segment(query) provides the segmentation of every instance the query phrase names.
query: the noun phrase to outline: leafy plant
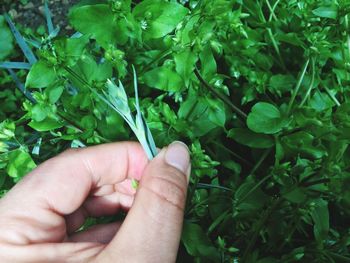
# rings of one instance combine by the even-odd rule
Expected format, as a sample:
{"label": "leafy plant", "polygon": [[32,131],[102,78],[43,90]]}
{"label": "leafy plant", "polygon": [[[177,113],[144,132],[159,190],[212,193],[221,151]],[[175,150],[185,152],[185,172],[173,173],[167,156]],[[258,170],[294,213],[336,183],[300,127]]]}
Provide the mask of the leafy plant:
{"label": "leafy plant", "polygon": [[[179,262],[349,262],[350,180],[349,132],[350,128],[349,20],[350,4],[346,1],[202,0],[176,1],[154,0],[135,1],[102,0],[98,1],[83,1],[72,8],[68,16],[71,25],[77,32],[70,36],[65,35],[53,26],[49,9],[45,9],[48,32],[43,37],[14,24],[6,13],[0,23],[0,56],[5,61],[0,64],[1,99],[0,114],[2,120],[0,127],[0,186],[3,194],[36,165],[69,147],[79,147],[132,138],[127,123],[145,147],[150,157],[155,154],[154,144],[161,147],[175,140],[182,140],[190,145],[193,171],[189,189],[182,242],[179,252]],[[8,30],[11,30],[17,43],[16,48]]]}
{"label": "leafy plant", "polygon": [[136,103],[135,105],[137,113],[134,120],[129,107],[128,102],[128,98],[125,92],[125,90],[121,82],[119,80],[119,87],[112,80],[107,80],[107,85],[108,91],[103,93],[105,94],[102,96],[98,94],[98,96],[104,101],[122,117],[128,124],[132,130],[143,147],[149,159],[153,159],[157,153],[157,149],[153,137],[147,124],[141,112],[139,103],[137,83],[137,79],[135,69],[133,68],[134,75],[134,79],[135,97]]}

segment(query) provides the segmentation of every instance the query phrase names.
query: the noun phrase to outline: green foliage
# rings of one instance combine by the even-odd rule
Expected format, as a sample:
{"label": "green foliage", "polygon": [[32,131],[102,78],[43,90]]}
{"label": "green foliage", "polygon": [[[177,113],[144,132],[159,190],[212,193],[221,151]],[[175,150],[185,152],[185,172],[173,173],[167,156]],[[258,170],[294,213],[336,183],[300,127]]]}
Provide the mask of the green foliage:
{"label": "green foliage", "polygon": [[2,60],[9,56],[13,50],[13,37],[10,30],[8,28],[5,21],[4,17],[0,15],[0,60]]}
{"label": "green foliage", "polygon": [[32,67],[26,79],[26,87],[37,88],[41,88],[46,87],[50,84],[55,80],[56,76],[54,69],[47,64],[46,62],[42,61],[37,61]]}
{"label": "green foliage", "polygon": [[[0,59],[15,58],[22,62],[28,59],[34,63],[29,71],[19,70],[14,84],[8,71],[0,70],[0,117],[0,195],[4,194],[26,173],[40,163],[69,147],[80,147],[113,141],[128,140],[134,138],[123,118],[111,106],[132,116],[144,116],[157,146],[162,147],[175,140],[183,140],[190,146],[193,170],[189,188],[182,242],[179,253],[179,262],[242,262],[255,263],[288,262],[349,262],[350,182],[350,123],[349,22],[350,4],[346,1],[326,1],[312,0],[290,1],[221,0],[181,1],[149,0],[141,1],[89,0],[72,7],[69,16],[70,25],[78,32],[72,36],[46,34],[40,37],[31,31],[18,27],[26,40],[35,46],[35,57],[17,34],[16,38],[21,49],[26,52],[26,59],[13,50],[13,40],[5,23],[0,16]],[[140,101],[135,100],[132,65],[136,68]],[[143,127],[143,120],[139,117],[134,126]],[[144,129],[143,139],[148,138],[148,131]]]}
{"label": "green foliage", "polygon": [[276,107],[268,103],[263,102],[259,102],[253,106],[251,112],[248,116],[247,122],[248,128],[257,133],[274,134],[282,130],[282,129],[287,123],[286,119]]}
{"label": "green foliage", "polygon": [[136,5],[132,13],[136,20],[141,21],[141,27],[143,30],[143,37],[145,40],[149,39],[153,39],[162,37],[172,32],[175,28],[183,19],[189,10],[181,5],[175,2],[167,2],[160,0],[145,0]]}
{"label": "green foliage", "polygon": [[158,67],[144,74],[142,80],[143,78],[144,83],[150,87],[166,91],[170,91],[175,92],[180,90],[182,86],[182,82],[181,78],[177,73],[172,70],[168,68],[163,66],[164,67]]}
{"label": "green foliage", "polygon": [[79,6],[71,10],[69,15],[70,21],[79,32],[90,35],[100,44],[106,48],[110,43],[121,43],[125,42],[126,38],[125,34],[123,29],[126,28],[126,25],[118,23],[113,23],[115,18],[113,12],[108,4],[99,4],[95,5],[87,5]]}
{"label": "green foliage", "polygon": [[248,146],[252,148],[262,148],[260,149],[269,148],[273,146],[274,146],[274,141],[273,137],[264,134],[258,133],[253,132],[245,128],[233,128],[228,132],[228,136],[236,141],[241,144]]}
{"label": "green foliage", "polygon": [[9,164],[7,167],[7,172],[10,177],[14,178],[15,183],[21,179],[21,178],[35,168],[36,166],[30,155],[27,151],[20,149],[18,149],[13,151],[8,154],[8,160]]}
{"label": "green foliage", "polygon": [[218,262],[220,258],[219,253],[215,248],[205,233],[198,224],[186,223],[184,226],[182,240],[185,245],[187,250],[191,255],[199,257],[204,257],[214,262]]}

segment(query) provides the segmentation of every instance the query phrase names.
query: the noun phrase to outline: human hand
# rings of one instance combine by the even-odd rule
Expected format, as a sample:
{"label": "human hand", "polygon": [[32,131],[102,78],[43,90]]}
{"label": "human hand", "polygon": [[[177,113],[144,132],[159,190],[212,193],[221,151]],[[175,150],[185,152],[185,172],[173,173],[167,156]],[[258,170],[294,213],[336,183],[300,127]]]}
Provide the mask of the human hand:
{"label": "human hand", "polygon": [[[78,149],[71,149],[43,163],[25,177],[0,200],[0,262],[153,262],[175,262],[181,234],[188,179],[190,172],[190,162],[187,148],[180,143],[174,143],[161,151],[150,163],[139,143],[123,142]],[[124,222],[95,226],[82,232],[77,232],[87,216],[97,217],[116,214],[121,209],[129,210]],[[137,192],[131,187],[131,178],[141,180]]]}

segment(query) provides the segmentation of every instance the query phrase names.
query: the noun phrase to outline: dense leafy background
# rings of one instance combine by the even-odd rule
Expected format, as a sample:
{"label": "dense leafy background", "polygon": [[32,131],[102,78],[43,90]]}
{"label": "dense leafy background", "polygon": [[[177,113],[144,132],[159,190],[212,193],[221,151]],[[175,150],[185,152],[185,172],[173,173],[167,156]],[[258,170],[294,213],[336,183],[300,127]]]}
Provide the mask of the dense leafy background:
{"label": "dense leafy background", "polygon": [[[17,70],[17,88],[8,71],[0,70],[0,118],[0,183],[2,195],[36,165],[67,148],[130,139],[132,135],[122,119],[91,91],[103,91],[107,77],[121,79],[130,95],[133,91],[131,64],[137,69],[142,108],[159,148],[175,140],[182,140],[190,145],[193,161],[193,168],[181,247],[179,253],[179,262],[350,262],[350,170],[350,151],[348,147],[350,138],[350,36],[349,20],[350,4],[344,0],[302,0],[298,1],[228,0],[166,1],[162,0],[120,1],[85,0],[70,10],[69,20],[73,28],[82,34],[71,37],[60,34],[54,37],[40,36],[35,32],[18,27],[23,35],[37,45],[33,50],[38,61],[29,66],[31,71]],[[25,61],[20,50],[15,44],[3,16],[0,16],[0,60]],[[28,91],[25,96],[18,90],[19,80],[23,81]]]}

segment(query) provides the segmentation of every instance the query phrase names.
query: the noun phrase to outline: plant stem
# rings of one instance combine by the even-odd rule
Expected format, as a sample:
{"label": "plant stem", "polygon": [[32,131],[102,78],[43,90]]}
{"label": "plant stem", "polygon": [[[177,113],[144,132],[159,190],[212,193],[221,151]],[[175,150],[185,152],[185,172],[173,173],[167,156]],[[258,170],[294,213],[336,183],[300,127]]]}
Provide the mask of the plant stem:
{"label": "plant stem", "polygon": [[326,85],[322,85],[322,86],[326,91],[329,96],[339,108],[340,104],[341,105],[339,101],[337,99],[331,92]]}
{"label": "plant stem", "polygon": [[[280,1],[281,0],[277,0],[272,7],[271,12],[269,18],[269,22],[272,21],[273,16],[271,15],[274,14],[274,12],[276,8]],[[276,17],[275,19],[277,19]]]}
{"label": "plant stem", "polygon": [[208,229],[207,234],[210,235],[215,228],[228,216],[230,216],[231,211],[230,210],[226,210],[225,212],[220,215],[220,216],[216,218],[214,222],[210,225]]}
{"label": "plant stem", "polygon": [[[80,125],[76,123],[72,120],[67,117],[65,113],[59,111],[58,110],[57,115],[61,118],[71,126],[78,131],[82,133],[84,132],[84,129]],[[99,139],[104,142],[108,143],[111,142],[109,139],[105,138],[104,137],[100,135],[96,132],[95,137]]]}
{"label": "plant stem", "polygon": [[239,160],[250,166],[253,166],[253,164],[236,153],[227,148],[221,144],[215,141],[211,141],[213,144],[221,148],[229,153],[235,157]]}
{"label": "plant stem", "polygon": [[310,94],[312,89],[313,89],[315,77],[315,61],[312,57],[311,62],[312,62],[311,65],[312,77],[311,82],[308,89],[306,94],[305,95],[305,96],[300,104],[300,108],[301,107],[304,105]]}
{"label": "plant stem", "polygon": [[[197,177],[192,177],[190,178],[194,178],[193,185],[193,187],[192,188],[190,183],[190,185],[187,196],[186,201],[185,217],[191,213],[193,209],[193,205],[191,201],[192,201],[194,194],[196,190],[196,185],[198,184],[199,180],[199,178]],[[193,167],[192,170],[193,172]]]}
{"label": "plant stem", "polygon": [[[278,57],[279,62],[283,70],[287,71],[287,69],[284,63],[284,61],[282,57],[278,46],[275,38],[271,29],[272,28],[266,27],[267,31],[273,46]],[[260,17],[263,23],[267,23],[266,19],[262,11],[262,8],[259,3],[257,3],[259,7],[259,11]],[[267,2],[268,7],[271,8],[270,3],[266,0]],[[272,9],[270,9],[272,12],[273,12]],[[274,18],[277,20],[277,17]],[[270,13],[273,14],[275,14],[274,13]]]}
{"label": "plant stem", "polygon": [[[280,251],[291,239],[297,229],[298,225],[301,220],[301,218],[299,214],[294,212],[293,217],[291,221],[289,225],[288,223],[287,229],[291,229],[291,230],[288,235],[287,238],[285,238],[283,242],[279,245],[278,250]],[[299,206],[298,204],[298,208],[299,210]]]}
{"label": "plant stem", "polygon": [[287,114],[289,114],[291,110],[296,97],[299,91],[301,84],[303,80],[308,66],[310,61],[310,59],[308,59],[305,64],[303,68],[302,72],[299,78],[296,86],[292,94],[290,102],[288,107]]}
{"label": "plant stem", "polygon": [[173,51],[171,50],[166,50],[161,53],[154,59],[144,67],[142,71],[139,74],[139,76],[143,75],[145,73],[152,67],[152,65],[161,59],[171,54],[172,54]]}
{"label": "plant stem", "polygon": [[196,186],[196,188],[201,189],[210,189],[214,188],[226,191],[228,191],[232,192],[232,189],[218,185],[215,185],[203,183],[198,183]]}
{"label": "plant stem", "polygon": [[[92,88],[90,84],[70,68],[66,66],[65,65],[64,69],[79,81],[83,84],[87,86],[91,91],[92,89]],[[81,132],[83,132],[83,128],[81,127],[73,121],[68,118],[63,112],[58,112],[57,114],[68,123],[76,129]],[[105,142],[111,142],[111,141],[98,134],[95,135],[95,136]]]}
{"label": "plant stem", "polygon": [[268,33],[274,48],[277,55],[280,63],[284,70],[286,70],[286,66],[285,66],[284,62],[280,53],[280,51],[274,36],[271,29],[269,28],[267,28]]}
{"label": "plant stem", "polygon": [[274,10],[271,6],[269,1],[267,0],[265,0],[266,3],[270,11],[270,14],[269,21],[271,21],[273,17],[276,21],[278,21],[278,20],[274,12]]}
{"label": "plant stem", "polygon": [[253,175],[260,166],[265,159],[269,154],[271,151],[271,147],[270,149],[266,149],[265,151],[259,160],[255,165],[252,170],[251,169],[250,175]]}
{"label": "plant stem", "polygon": [[305,187],[308,187],[319,184],[328,183],[330,182],[330,179],[328,178],[325,178],[321,179],[312,181],[306,182],[302,184],[301,185]]}
{"label": "plant stem", "polygon": [[74,77],[83,84],[87,86],[90,89],[92,89],[91,85],[85,80],[74,71],[70,68],[66,66],[63,67],[63,68]]}
{"label": "plant stem", "polygon": [[266,181],[272,177],[271,173],[270,175],[267,176],[262,179],[252,188],[251,188],[249,192],[239,200],[239,203],[241,203],[252,193]]}
{"label": "plant stem", "polygon": [[199,71],[196,67],[194,71],[194,72],[197,77],[202,84],[217,97],[223,101],[225,103],[235,112],[245,120],[247,119],[247,114],[245,113],[237,107],[224,95],[220,92],[218,91],[214,88],[208,83],[204,80]]}
{"label": "plant stem", "polygon": [[282,200],[283,199],[279,198],[273,201],[271,206],[268,209],[264,210],[262,216],[261,216],[259,221],[255,224],[253,236],[251,237],[249,242],[243,254],[242,261],[243,262],[247,262],[247,260],[246,260],[256,242],[257,238],[260,233],[260,231],[267,221],[272,213]]}
{"label": "plant stem", "polygon": [[192,114],[194,110],[198,103],[198,100],[195,100],[195,101],[192,105],[188,112],[185,114],[184,119],[188,121],[189,118]]}
{"label": "plant stem", "polygon": [[334,259],[341,260],[341,261],[346,263],[350,263],[350,257],[347,257],[330,251],[326,252],[332,257],[334,257]]}
{"label": "plant stem", "polygon": [[66,122],[70,125],[75,129],[80,132],[83,132],[83,128],[79,125],[75,123],[68,118],[64,112],[57,111],[57,115]]}
{"label": "plant stem", "polygon": [[15,72],[11,69],[7,69],[9,73],[15,82],[16,85],[18,89],[31,103],[35,104],[36,102],[36,101],[33,97],[31,93],[27,90],[25,88],[21,81],[18,78]]}
{"label": "plant stem", "polygon": [[[35,105],[36,101],[33,97],[29,91],[25,90],[24,86],[23,85],[19,80],[17,76],[13,70],[12,69],[8,69],[9,72],[11,76],[14,80],[17,85],[16,86],[33,105],[34,103]],[[71,126],[80,132],[83,132],[83,128],[78,125],[71,120],[62,112],[58,111],[57,114],[60,118],[61,118]],[[105,142],[109,142],[111,141],[97,134],[95,136]],[[72,72],[76,74],[75,72],[71,71]]]}

